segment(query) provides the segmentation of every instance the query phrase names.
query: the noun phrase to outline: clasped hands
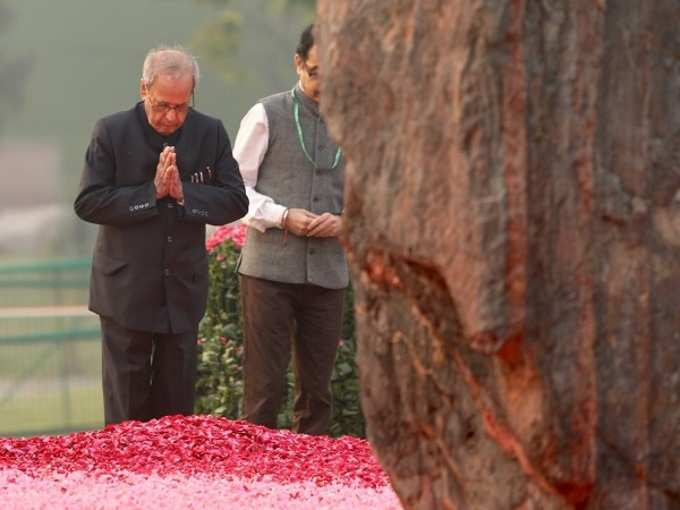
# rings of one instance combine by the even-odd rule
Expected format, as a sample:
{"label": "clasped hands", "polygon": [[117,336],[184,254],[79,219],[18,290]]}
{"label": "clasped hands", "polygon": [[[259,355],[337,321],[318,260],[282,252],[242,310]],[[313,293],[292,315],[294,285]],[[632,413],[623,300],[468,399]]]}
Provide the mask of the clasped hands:
{"label": "clasped hands", "polygon": [[184,198],[183,191],[183,187],[176,161],[176,155],[174,147],[166,146],[160,155],[158,164],[156,170],[154,181],[156,192],[156,200],[168,196],[169,196],[181,203]]}
{"label": "clasped hands", "polygon": [[342,226],[341,217],[330,213],[325,213],[318,215],[304,209],[290,208],[285,218],[285,225],[282,226],[297,236],[306,237],[337,237],[340,235]]}

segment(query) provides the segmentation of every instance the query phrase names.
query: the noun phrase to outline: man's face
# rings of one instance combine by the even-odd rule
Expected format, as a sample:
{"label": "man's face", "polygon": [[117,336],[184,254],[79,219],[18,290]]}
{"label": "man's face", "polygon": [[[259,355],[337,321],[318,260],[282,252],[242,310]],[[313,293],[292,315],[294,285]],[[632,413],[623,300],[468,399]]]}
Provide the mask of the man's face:
{"label": "man's face", "polygon": [[181,127],[185,120],[189,109],[193,87],[193,77],[189,74],[177,76],[161,74],[157,76],[151,86],[147,87],[144,83],[141,84],[140,95],[144,102],[144,106],[149,124],[160,134],[166,136],[171,134]]}
{"label": "man's face", "polygon": [[312,99],[317,102],[320,100],[320,87],[319,72],[317,60],[317,49],[315,44],[309,51],[307,59],[303,60],[299,55],[295,54],[295,63],[298,76],[305,93]]}

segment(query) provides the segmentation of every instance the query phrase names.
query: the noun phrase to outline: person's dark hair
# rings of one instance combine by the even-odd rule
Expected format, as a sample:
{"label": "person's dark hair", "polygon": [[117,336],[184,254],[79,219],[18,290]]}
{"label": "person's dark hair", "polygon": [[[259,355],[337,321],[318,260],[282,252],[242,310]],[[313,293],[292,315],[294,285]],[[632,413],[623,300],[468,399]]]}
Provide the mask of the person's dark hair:
{"label": "person's dark hair", "polygon": [[300,37],[300,40],[296,48],[296,52],[302,59],[306,61],[309,55],[309,51],[314,45],[314,37],[313,33],[314,25],[308,25],[303,31]]}

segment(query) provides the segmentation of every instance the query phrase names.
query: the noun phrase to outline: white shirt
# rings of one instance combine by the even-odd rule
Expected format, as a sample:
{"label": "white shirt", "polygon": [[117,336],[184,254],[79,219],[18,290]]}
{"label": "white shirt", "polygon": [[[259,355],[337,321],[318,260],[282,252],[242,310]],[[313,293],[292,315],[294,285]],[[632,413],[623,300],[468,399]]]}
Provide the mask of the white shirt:
{"label": "white shirt", "polygon": [[249,200],[249,206],[247,214],[242,220],[245,224],[263,232],[272,227],[281,228],[282,217],[286,207],[277,203],[270,197],[255,190],[257,182],[259,169],[268,148],[269,138],[269,129],[267,115],[263,105],[259,102],[249,110],[242,120],[233,148],[233,156],[237,160],[244,183],[247,196]]}

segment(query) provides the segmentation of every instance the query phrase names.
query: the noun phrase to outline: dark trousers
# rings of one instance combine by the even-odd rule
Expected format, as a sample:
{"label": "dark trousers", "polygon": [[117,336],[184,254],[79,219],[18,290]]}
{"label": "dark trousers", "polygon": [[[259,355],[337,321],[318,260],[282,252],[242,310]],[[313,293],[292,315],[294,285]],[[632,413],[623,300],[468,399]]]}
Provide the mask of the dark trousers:
{"label": "dark trousers", "polygon": [[332,409],[332,397],[330,382],[341,332],[344,297],[344,289],[327,289],[314,285],[281,283],[240,275],[240,292],[244,325],[244,418],[250,422],[275,428],[285,393],[286,375],[291,357],[291,346],[295,355],[294,364],[296,379],[293,431],[309,434],[324,434],[328,432]]}
{"label": "dark trousers", "polygon": [[188,415],[193,412],[194,398],[194,387],[196,376],[196,348],[197,330],[178,334],[162,334],[129,330],[107,318],[101,317],[103,386],[105,421],[107,425],[128,420],[138,420],[143,421],[168,415],[179,414]]}

